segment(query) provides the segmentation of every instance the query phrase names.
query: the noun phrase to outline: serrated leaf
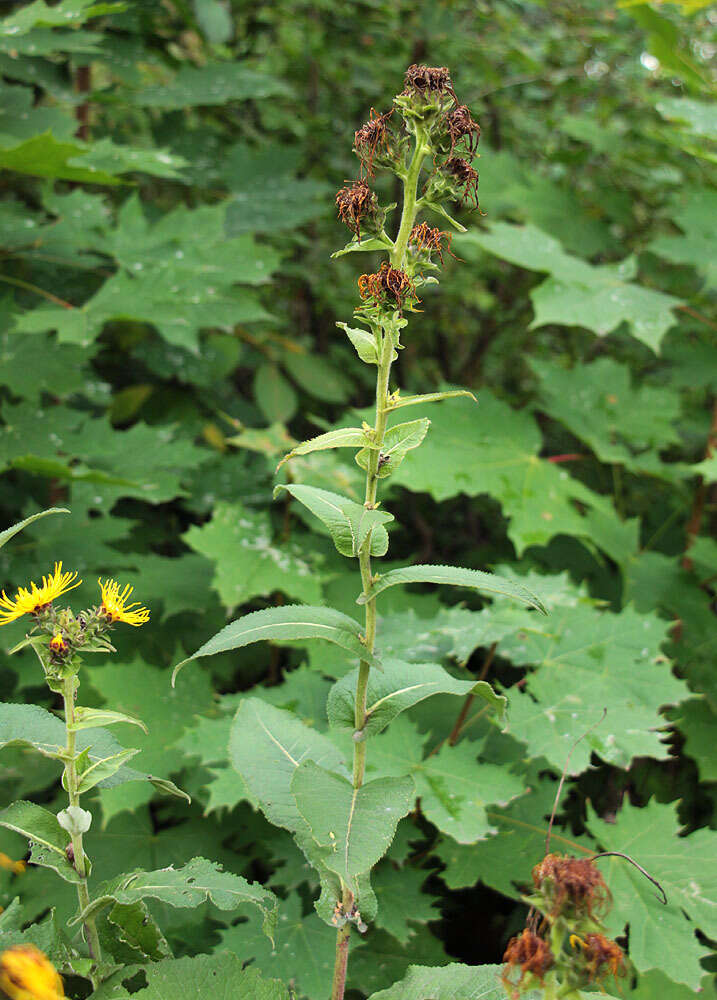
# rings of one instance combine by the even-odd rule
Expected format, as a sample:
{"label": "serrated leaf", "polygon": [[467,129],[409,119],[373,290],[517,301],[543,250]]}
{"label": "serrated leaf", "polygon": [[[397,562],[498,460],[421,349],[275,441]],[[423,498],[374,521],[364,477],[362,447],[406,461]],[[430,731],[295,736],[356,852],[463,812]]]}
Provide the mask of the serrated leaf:
{"label": "serrated leaf", "polygon": [[717,241],[715,237],[714,227],[711,222],[717,209],[717,194],[712,188],[696,187],[684,192],[674,204],[672,217],[677,225],[682,231],[681,235],[660,235],[649,244],[649,250],[659,256],[676,263],[693,266],[706,280],[708,288],[714,288],[717,278],[717,266],[715,262],[717,255]]}
{"label": "serrated leaf", "polygon": [[294,599],[318,604],[322,598],[320,579],[297,542],[290,540],[282,545],[274,541],[271,520],[267,512],[254,512],[240,503],[218,502],[213,509],[211,520],[200,526],[192,526],[182,537],[193,550],[213,561],[215,566],[214,586],[226,608],[231,609],[258,596],[268,596],[277,590]]}
{"label": "serrated leaf", "polygon": [[74,711],[74,723],[66,727],[71,731],[102,727],[123,722],[139,727],[147,734],[149,729],[139,720],[120,712],[98,709],[94,709],[77,706]]}
{"label": "serrated leaf", "polygon": [[264,932],[271,938],[278,918],[278,901],[273,893],[259,885],[247,882],[243,877],[224,871],[221,865],[196,856],[179,870],[170,867],[149,872],[138,871],[120,877],[102,886],[93,902],[77,918],[83,920],[114,903],[130,905],[140,900],[151,898],[176,908],[194,908],[209,900],[221,910],[233,910],[246,903],[256,906],[262,911]]}
{"label": "serrated leaf", "polygon": [[609,934],[621,933],[625,924],[629,925],[629,958],[641,972],[657,968],[675,981],[697,989],[704,975],[700,960],[707,953],[694,935],[697,927],[712,940],[717,934],[717,871],[714,864],[714,834],[707,829],[698,830],[686,837],[680,837],[676,803],[662,804],[652,800],[642,809],[624,803],[614,823],[607,823],[591,812],[587,825],[603,850],[627,852],[663,886],[668,902],[664,905],[656,888],[628,862],[618,857],[607,857],[597,862],[613,894],[614,902],[606,921]]}
{"label": "serrated leaf", "polygon": [[[398,715],[434,694],[475,695],[485,700],[496,713],[499,720],[504,721],[507,699],[496,694],[487,682],[470,679],[461,680],[451,675],[440,665],[432,663],[409,663],[399,659],[387,658],[382,662],[382,672],[370,671],[367,692],[367,720],[363,730],[366,737],[378,734]],[[358,669],[347,674],[334,685],[329,694],[327,709],[330,725],[336,728],[353,731],[355,727],[354,716],[355,695]]]}
{"label": "serrated leaf", "polygon": [[[393,426],[387,430],[380,451],[380,460],[377,474],[379,478],[384,478],[392,474],[401,464],[409,451],[419,447],[427,434],[431,421],[425,417],[420,419]],[[376,450],[376,445],[369,443],[367,447],[358,452],[356,456],[356,461],[362,469],[368,469],[370,451]]]}
{"label": "serrated leaf", "polygon": [[[506,993],[501,981],[502,965],[472,966],[451,964],[446,966],[437,968],[415,965],[409,966],[406,976],[399,982],[387,989],[371,995],[370,1000],[417,1000],[424,997],[433,1000],[505,1000]],[[542,992],[532,990],[522,994],[525,1000],[538,1000]]]}
{"label": "serrated leaf", "polygon": [[318,451],[344,447],[361,448],[365,446],[367,441],[365,432],[360,428],[352,428],[339,428],[325,433],[303,442],[293,448],[280,462],[277,469],[292,458]]}
{"label": "serrated leaf", "polygon": [[361,594],[357,600],[357,604],[364,604],[392,586],[416,583],[433,583],[464,587],[478,590],[482,593],[495,594],[513,599],[546,615],[547,611],[539,598],[514,580],[509,580],[493,574],[471,569],[439,565],[415,565],[392,570],[381,576],[368,593]]}
{"label": "serrated leaf", "polygon": [[354,894],[360,907],[361,901],[358,877],[367,874],[388,849],[395,833],[398,821],[409,812],[414,803],[415,789],[411,778],[383,778],[366,782],[356,790],[345,777],[326,770],[311,760],[305,760],[297,768],[291,782],[291,790],[298,810],[310,828],[312,838],[321,849],[324,863]]}
{"label": "serrated leaf", "polygon": [[172,677],[173,684],[180,669],[187,663],[199,658],[232,649],[240,648],[258,641],[277,641],[291,644],[293,640],[321,639],[338,645],[367,662],[376,663],[376,656],[370,654],[361,640],[362,630],[358,622],[346,615],[333,609],[303,605],[287,605],[254,612],[228,625],[190,656],[175,666]]}
{"label": "serrated leaf", "polygon": [[53,869],[61,878],[68,882],[77,883],[82,880],[67,858],[66,850],[71,838],[60,826],[54,814],[31,802],[17,801],[0,811],[0,826],[26,837],[30,844],[30,863]]}
{"label": "serrated leaf", "polygon": [[50,131],[36,135],[18,144],[0,149],[0,168],[31,176],[86,183],[108,185],[116,185],[120,183],[119,179],[106,171],[98,169],[91,165],[85,166],[83,160],[92,147],[75,142],[62,142],[55,139]]}
{"label": "serrated leaf", "polygon": [[337,326],[344,331],[354,347],[360,359],[368,364],[378,364],[379,362],[376,338],[374,334],[360,328],[353,328],[342,322],[337,322]]}
{"label": "serrated leaf", "polygon": [[395,519],[390,513],[379,510],[369,510],[361,504],[332,492],[305,485],[288,484],[276,487],[274,495],[283,490],[287,491],[324,523],[329,530],[335,545],[340,554],[349,557],[357,557],[369,534],[371,535],[371,556],[384,556],[388,547],[388,535],[383,525]]}
{"label": "serrated leaf", "polygon": [[63,508],[55,508],[53,507],[30,516],[0,532],[0,548],[6,544],[12,537],[37,520],[51,514],[60,513],[65,513],[69,514],[70,510]]}
{"label": "serrated leaf", "polygon": [[397,392],[390,396],[386,410],[391,411],[408,406],[418,405],[441,401],[445,399],[465,396],[471,398],[474,402],[478,402],[476,396],[471,392],[467,390],[449,390],[437,392],[416,395],[402,396]]}

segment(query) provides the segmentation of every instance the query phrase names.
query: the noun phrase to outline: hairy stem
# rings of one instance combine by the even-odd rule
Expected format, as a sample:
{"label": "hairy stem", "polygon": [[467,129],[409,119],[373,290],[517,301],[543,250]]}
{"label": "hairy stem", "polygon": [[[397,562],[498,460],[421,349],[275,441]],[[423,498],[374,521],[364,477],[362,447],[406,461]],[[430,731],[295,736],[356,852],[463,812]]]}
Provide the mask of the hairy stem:
{"label": "hairy stem", "polygon": [[[63,693],[64,711],[66,727],[66,757],[64,775],[64,783],[67,791],[70,806],[80,807],[76,766],[76,737],[73,727],[75,719],[75,698],[77,683],[75,676],[64,680]],[[72,862],[81,880],[76,886],[80,912],[84,911],[89,905],[90,899],[87,883],[87,869],[83,844],[83,834],[71,834],[73,858]],[[94,917],[88,917],[83,924],[85,938],[91,958],[97,965],[101,960],[101,947]],[[92,975],[93,986],[96,988],[99,983]]]}
{"label": "hairy stem", "polygon": [[[375,421],[373,431],[373,447],[370,452],[366,477],[365,506],[371,510],[376,502],[382,448],[386,430],[390,372],[393,359],[394,349],[390,333],[383,329],[376,386]],[[424,160],[429,150],[422,132],[418,130],[413,156],[403,183],[404,193],[401,221],[390,259],[391,266],[400,268],[404,266],[410,234],[415,222],[418,182]],[[369,662],[360,661],[355,698],[355,731],[353,761],[353,787],[358,790],[363,784],[366,762],[366,743],[363,731],[366,723],[367,691],[370,668]],[[350,927],[348,923],[337,930],[334,973],[331,1000],[343,1000],[347,973]],[[364,641],[369,654],[374,650],[376,634],[376,603],[374,597],[365,604],[365,620]],[[372,581],[370,546],[370,536],[359,555],[359,565],[364,593],[369,593]],[[342,903],[346,914],[353,903],[353,897],[348,888],[344,887]]]}

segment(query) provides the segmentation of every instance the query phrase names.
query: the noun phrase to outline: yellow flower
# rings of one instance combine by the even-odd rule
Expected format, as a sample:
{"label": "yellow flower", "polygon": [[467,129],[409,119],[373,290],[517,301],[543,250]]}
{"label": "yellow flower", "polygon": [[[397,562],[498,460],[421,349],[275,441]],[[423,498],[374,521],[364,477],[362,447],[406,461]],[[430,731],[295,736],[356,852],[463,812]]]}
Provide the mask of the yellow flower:
{"label": "yellow flower", "polygon": [[128,605],[126,603],[134,589],[128,583],[120,593],[120,584],[113,580],[109,579],[104,582],[100,579],[98,582],[100,586],[102,595],[102,609],[107,618],[114,622],[120,621],[136,627],[145,623],[149,620],[150,614],[148,609],[139,605],[139,601]]}
{"label": "yellow flower", "polygon": [[4,625],[17,619],[23,615],[32,613],[49,604],[62,594],[80,585],[82,581],[77,579],[77,572],[62,572],[62,562],[55,562],[54,573],[42,578],[42,585],[39,587],[31,581],[29,590],[20,586],[14,599],[8,598],[4,590],[0,599],[0,625]]}
{"label": "yellow flower", "polygon": [[26,865],[25,861],[15,861],[0,851],[0,868],[10,871],[14,874],[22,874],[26,869]]}
{"label": "yellow flower", "polygon": [[50,641],[49,645],[53,652],[59,655],[64,654],[67,650],[67,645],[61,632],[57,632]]}
{"label": "yellow flower", "polygon": [[61,978],[46,956],[32,944],[11,947],[0,955],[0,988],[12,1000],[57,1000],[65,996]]}

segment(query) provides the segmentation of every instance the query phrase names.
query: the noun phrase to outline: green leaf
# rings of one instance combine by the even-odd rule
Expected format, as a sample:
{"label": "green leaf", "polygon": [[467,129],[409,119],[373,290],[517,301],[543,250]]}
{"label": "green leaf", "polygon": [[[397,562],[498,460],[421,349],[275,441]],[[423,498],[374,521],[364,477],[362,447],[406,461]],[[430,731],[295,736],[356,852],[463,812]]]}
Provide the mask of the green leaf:
{"label": "green leaf", "polygon": [[364,363],[378,365],[379,362],[376,338],[374,334],[363,329],[349,327],[347,323],[337,322],[336,325],[344,331],[356,350],[359,357]]}
{"label": "green leaf", "polygon": [[240,648],[258,641],[271,640],[291,644],[293,640],[320,639],[335,643],[366,662],[376,663],[376,656],[370,654],[361,640],[362,630],[358,622],[346,615],[333,609],[303,605],[288,605],[254,612],[228,625],[190,656],[175,666],[172,677],[174,684],[178,672],[187,663],[199,658],[232,649]]}
{"label": "green leaf", "polygon": [[0,826],[26,837],[30,846],[30,863],[53,869],[65,881],[77,883],[82,880],[67,858],[66,850],[71,838],[60,826],[54,814],[31,802],[17,801],[0,811]]}
{"label": "green leaf", "polygon": [[388,548],[388,535],[383,525],[395,519],[390,513],[379,510],[368,510],[363,505],[335,493],[309,486],[288,484],[277,486],[274,492],[275,498],[279,491],[286,490],[316,516],[329,530],[337,550],[341,554],[348,557],[357,557],[367,538],[371,534],[371,556],[384,556]]}
{"label": "green leaf", "polygon": [[405,396],[401,396],[399,392],[391,394],[386,410],[391,411],[408,406],[418,405],[441,401],[445,399],[465,396],[478,403],[478,401],[474,394],[467,390],[450,390],[424,394]]}
{"label": "green leaf", "polygon": [[[393,426],[387,430],[380,451],[380,461],[378,471],[378,478],[384,478],[392,474],[401,464],[409,451],[419,447],[427,434],[431,421],[426,418],[420,419]],[[356,454],[356,461],[363,470],[368,468],[370,450],[376,450],[376,444],[370,443]]]}
{"label": "green leaf", "polygon": [[286,93],[286,85],[275,78],[247,67],[237,62],[215,63],[197,67],[184,64],[172,82],[147,87],[125,97],[130,103],[140,107],[160,108],[166,110],[179,110],[189,107],[221,105],[236,100],[257,100]]}
{"label": "green leaf", "polygon": [[317,604],[322,598],[320,581],[312,565],[307,562],[299,545],[291,540],[281,545],[274,542],[271,520],[267,512],[253,512],[240,503],[218,502],[213,509],[211,520],[201,526],[193,526],[181,537],[194,550],[215,563],[214,586],[226,608],[230,609],[245,603],[253,597],[270,595],[277,590],[295,599]]}
{"label": "green leaf", "polygon": [[537,327],[552,323],[586,327],[600,336],[608,335],[623,322],[627,323],[633,336],[657,353],[664,334],[676,321],[672,309],[682,303],[678,298],[631,283],[630,258],[618,264],[594,266],[566,253],[558,241],[533,225],[517,226],[498,222],[487,232],[472,231],[462,238],[462,243],[478,245],[489,252],[524,268],[549,273],[550,277],[531,293],[536,315],[532,326]]}
{"label": "green leaf", "polygon": [[[145,965],[128,966],[115,976],[106,981],[92,994],[98,1000],[127,1000],[131,996],[141,1000],[169,1000],[178,996],[213,997],[235,1000],[292,1000],[286,987],[277,981],[264,979],[254,968],[245,969],[241,958],[226,951],[211,955],[186,956],[179,959],[170,959]],[[148,984],[138,990],[132,981],[140,971]],[[131,987],[131,992],[124,988],[123,983]]]}
{"label": "green leaf", "polygon": [[383,929],[403,945],[408,945],[417,932],[416,924],[424,924],[437,919],[437,899],[425,890],[425,884],[428,874],[425,869],[413,868],[407,865],[396,868],[389,857],[377,866],[372,875],[376,896],[378,900],[378,910],[375,922],[376,926]]}
{"label": "green leaf", "polygon": [[519,583],[483,571],[447,566],[415,565],[392,570],[381,576],[368,593],[361,594],[357,600],[357,604],[364,604],[392,586],[416,583],[434,583],[473,588],[483,593],[496,594],[513,599],[546,615],[547,611],[539,599]]}
{"label": "green leaf", "polygon": [[358,789],[353,788],[351,782],[340,775],[327,771],[311,760],[303,760],[296,770],[291,783],[291,789],[297,808],[310,828],[313,839],[321,849],[325,865],[339,876],[343,883],[351,889],[361,907],[358,876],[367,874],[388,849],[393,839],[398,821],[409,812],[414,803],[415,793],[413,781],[409,778],[383,778],[366,782]]}
{"label": "green leaf", "polygon": [[[370,1000],[418,1000],[425,997],[431,1000],[505,1000],[506,994],[500,979],[503,967],[498,965],[474,966],[452,964],[439,968],[411,965],[404,979],[387,989],[371,995]],[[530,991],[522,994],[525,1000],[538,1000],[541,994],[537,991]]]}
{"label": "green leaf", "polygon": [[[453,676],[437,663],[409,663],[402,660],[388,657],[382,663],[382,672],[372,671],[369,675],[367,694],[367,719],[363,732],[367,738],[381,732],[398,715],[434,694],[474,695],[486,701],[500,721],[504,721],[508,699],[496,694],[488,683],[474,678],[462,680]],[[330,691],[327,707],[329,721],[332,727],[351,731],[355,730],[354,713],[355,695],[358,669],[343,676]]]}
{"label": "green leaf", "polygon": [[56,140],[50,132],[44,132],[11,147],[0,149],[0,168],[32,176],[86,183],[109,185],[116,185],[121,182],[110,174],[91,165],[85,166],[77,162],[87,155],[91,147],[74,142],[61,142]]}
{"label": "green leaf", "polygon": [[176,908],[194,908],[209,900],[221,910],[228,911],[248,903],[259,908],[263,915],[263,930],[271,939],[278,919],[278,900],[270,891],[239,876],[223,870],[221,865],[196,856],[179,870],[171,867],[149,872],[138,871],[122,876],[102,886],[96,898],[77,918],[83,920],[113,903],[128,905],[150,898]]}
{"label": "green leaf", "polygon": [[669,120],[684,123],[693,134],[706,138],[717,140],[717,112],[712,102],[701,101],[692,98],[662,97],[655,104],[657,111],[665,118]]}
{"label": "green leaf", "polygon": [[147,734],[148,730],[144,723],[137,719],[119,712],[99,709],[86,708],[79,706],[75,708],[74,715],[75,720],[73,724],[67,726],[67,730],[74,731],[85,729],[102,727],[119,723],[127,723],[139,727]]}
{"label": "green leaf", "polygon": [[335,429],[303,442],[292,449],[280,462],[278,468],[294,457],[304,455],[323,450],[346,447],[361,448],[366,447],[367,441],[365,432],[360,428],[349,428]]}
{"label": "green leaf", "polygon": [[294,984],[299,996],[320,997],[325,995],[332,978],[335,954],[335,937],[315,913],[303,914],[301,898],[298,893],[293,893],[281,902],[280,915],[273,947],[262,932],[259,921],[251,912],[246,920],[220,932],[222,948],[242,957],[244,961],[253,959],[252,967],[258,967],[263,974]]}
{"label": "green leaf", "polygon": [[219,0],[194,0],[193,6],[200,28],[210,43],[221,45],[230,41],[234,33],[234,25],[231,11]]}
{"label": "green leaf", "polygon": [[[394,245],[390,239],[378,237],[370,237],[360,240],[354,238],[343,248],[331,254],[332,259],[338,258],[353,252],[362,252],[391,251]],[[336,324],[342,326],[345,324]]]}
{"label": "green leaf", "polygon": [[296,413],[298,402],[297,393],[275,364],[269,363],[263,363],[257,368],[254,378],[254,394],[258,404],[267,419],[272,423],[287,423]]}
{"label": "green leaf", "polygon": [[[647,756],[664,759],[670,751],[660,739],[660,729],[667,725],[659,713],[661,707],[678,703],[690,694],[684,683],[672,676],[669,661],[659,652],[667,632],[667,623],[654,615],[639,615],[630,607],[617,614],[584,607],[555,609],[544,632],[518,632],[499,641],[498,652],[516,665],[536,668],[528,676],[524,690],[511,697],[511,726],[517,738],[529,745],[531,758],[544,756],[558,772],[562,772],[570,746],[580,737],[584,737],[575,748],[568,765],[568,774],[578,774],[589,766],[591,752],[614,765],[626,768],[634,756]],[[600,719],[603,708],[608,708],[605,720],[591,729]]]}
{"label": "green leaf", "polygon": [[682,231],[682,235],[661,235],[649,244],[649,250],[659,256],[676,263],[693,266],[706,280],[708,288],[714,288],[717,281],[717,241],[711,221],[717,209],[717,192],[710,188],[698,187],[685,192],[674,205],[672,215],[676,224]]}
{"label": "green leaf", "polygon": [[[129,960],[150,961],[155,962],[171,957],[171,951],[163,934],[143,901],[139,901],[130,905],[115,904],[106,912],[102,914],[98,927],[102,947],[113,955],[118,962],[125,963]],[[102,933],[106,927],[107,933]]]}
{"label": "green leaf", "polygon": [[590,810],[588,827],[603,850],[627,852],[663,886],[668,902],[664,905],[655,887],[627,861],[617,857],[607,857],[597,862],[613,895],[614,902],[607,920],[608,934],[622,933],[624,925],[629,925],[629,952],[631,960],[640,972],[658,968],[674,981],[697,989],[705,972],[699,962],[707,953],[695,936],[697,927],[712,940],[717,933],[717,871],[714,864],[714,834],[707,829],[698,830],[687,837],[679,837],[680,822],[677,815],[677,803],[662,804],[652,800],[642,809],[624,803],[615,822],[609,823],[599,818]]}
{"label": "green leaf", "polygon": [[37,513],[23,520],[0,532],[0,548],[6,544],[12,537],[37,520],[51,514],[60,513],[71,513],[67,508],[55,508],[53,507]]}
{"label": "green leaf", "polygon": [[117,773],[124,764],[138,753],[138,749],[125,749],[109,757],[100,759],[95,761],[78,775],[78,793],[85,793],[101,782],[106,781]]}

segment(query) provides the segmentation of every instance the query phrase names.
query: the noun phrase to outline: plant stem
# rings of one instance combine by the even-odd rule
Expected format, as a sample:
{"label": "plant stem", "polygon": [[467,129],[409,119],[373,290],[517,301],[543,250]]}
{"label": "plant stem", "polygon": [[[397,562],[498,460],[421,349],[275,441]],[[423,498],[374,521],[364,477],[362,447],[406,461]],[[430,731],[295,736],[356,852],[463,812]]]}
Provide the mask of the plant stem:
{"label": "plant stem", "polygon": [[[64,775],[64,783],[69,797],[69,805],[79,807],[80,799],[76,767],[76,738],[74,729],[75,713],[74,709],[77,684],[75,676],[65,679],[62,692],[63,696],[66,731],[66,755]],[[84,911],[91,903],[87,883],[87,869],[83,844],[83,834],[71,834],[71,840],[73,855],[73,866],[82,880],[76,886],[80,912]],[[83,925],[85,938],[90,955],[96,965],[101,961],[101,948],[94,918],[89,916]],[[92,975],[92,985],[96,988],[99,983]]]}
{"label": "plant stem", "polygon": [[[390,334],[385,328],[382,333],[376,388],[375,421],[373,431],[373,447],[370,451],[366,476],[365,505],[369,510],[376,504],[380,458],[386,430],[390,372],[395,348]],[[415,223],[418,182],[424,160],[429,150],[422,132],[418,129],[413,156],[404,180],[404,194],[401,221],[390,259],[391,266],[400,268],[404,265],[410,233]],[[363,784],[366,760],[366,743],[363,732],[366,722],[367,692],[370,665],[367,661],[360,661],[355,698],[355,735],[353,761],[353,786],[357,791]],[[351,923],[345,923],[337,932],[334,973],[331,1000],[344,1000]],[[367,601],[365,608],[364,643],[369,653],[373,653],[376,635],[376,598]],[[359,555],[359,565],[364,593],[369,593],[372,581],[370,546],[370,535]],[[344,886],[342,903],[346,915],[353,904],[353,894]]]}

